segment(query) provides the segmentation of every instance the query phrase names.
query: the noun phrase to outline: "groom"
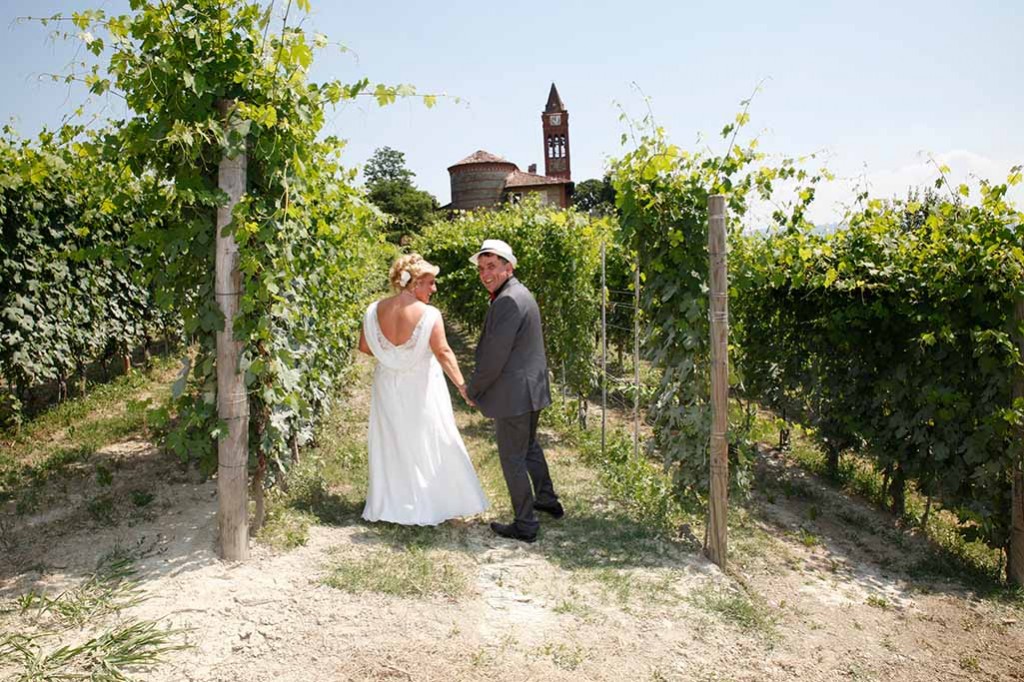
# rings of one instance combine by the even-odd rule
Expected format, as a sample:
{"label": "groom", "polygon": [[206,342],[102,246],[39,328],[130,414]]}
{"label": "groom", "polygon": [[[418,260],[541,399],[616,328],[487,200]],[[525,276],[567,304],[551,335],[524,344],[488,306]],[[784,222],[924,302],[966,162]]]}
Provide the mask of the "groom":
{"label": "groom", "polygon": [[517,262],[510,246],[502,240],[488,239],[469,260],[477,266],[480,279],[492,298],[475,355],[475,369],[465,389],[468,398],[478,405],[484,415],[494,419],[499,456],[515,515],[512,524],[491,523],[492,530],[500,536],[528,542],[535,541],[539,524],[534,510],[544,511],[557,519],[565,514],[553,487],[543,452],[537,440],[537,428],[540,411],[551,403],[547,366],[539,309],[530,291],[515,278],[513,272]]}

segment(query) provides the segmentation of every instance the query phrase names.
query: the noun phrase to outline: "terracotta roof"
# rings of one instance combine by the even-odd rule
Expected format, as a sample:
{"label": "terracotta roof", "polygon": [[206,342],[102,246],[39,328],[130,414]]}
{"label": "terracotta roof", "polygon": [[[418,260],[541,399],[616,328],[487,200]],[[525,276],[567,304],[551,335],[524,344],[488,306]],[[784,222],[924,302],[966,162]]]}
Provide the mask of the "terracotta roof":
{"label": "terracotta roof", "polygon": [[507,176],[505,188],[515,187],[568,184],[572,182],[571,180],[545,176],[515,170]]}
{"label": "terracotta roof", "polygon": [[481,163],[499,163],[511,165],[515,168],[515,164],[499,156],[483,150],[477,150],[477,151],[461,160],[449,167],[449,169],[457,166]]}
{"label": "terracotta roof", "polygon": [[552,83],[545,109],[545,113],[558,112],[564,112],[565,108],[554,83]]}

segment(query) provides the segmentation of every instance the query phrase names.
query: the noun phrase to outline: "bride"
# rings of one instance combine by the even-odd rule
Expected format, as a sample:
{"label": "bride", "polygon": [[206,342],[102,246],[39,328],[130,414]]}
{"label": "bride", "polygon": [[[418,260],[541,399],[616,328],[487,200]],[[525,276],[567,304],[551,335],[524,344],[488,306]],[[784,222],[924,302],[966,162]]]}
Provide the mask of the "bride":
{"label": "bride", "polygon": [[383,521],[411,525],[436,525],[450,518],[476,514],[489,507],[455,422],[452,406],[442,369],[466,400],[465,382],[454,354],[448,344],[440,311],[429,304],[439,269],[415,253],[398,258],[390,268],[389,278],[395,294],[369,305],[365,315],[358,349],[376,358],[369,422],[369,486],[363,518],[369,521]]}

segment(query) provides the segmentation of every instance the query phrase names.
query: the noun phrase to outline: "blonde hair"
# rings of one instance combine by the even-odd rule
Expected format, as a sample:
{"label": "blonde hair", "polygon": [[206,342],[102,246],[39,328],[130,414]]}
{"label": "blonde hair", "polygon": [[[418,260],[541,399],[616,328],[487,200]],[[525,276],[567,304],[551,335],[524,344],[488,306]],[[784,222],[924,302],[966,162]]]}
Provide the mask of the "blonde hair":
{"label": "blonde hair", "polygon": [[[423,259],[421,255],[414,253],[398,257],[389,270],[389,280],[393,288],[397,291],[413,287],[420,278],[428,274],[436,277],[439,272],[439,268]],[[410,276],[404,287],[401,282],[403,272],[408,272]]]}

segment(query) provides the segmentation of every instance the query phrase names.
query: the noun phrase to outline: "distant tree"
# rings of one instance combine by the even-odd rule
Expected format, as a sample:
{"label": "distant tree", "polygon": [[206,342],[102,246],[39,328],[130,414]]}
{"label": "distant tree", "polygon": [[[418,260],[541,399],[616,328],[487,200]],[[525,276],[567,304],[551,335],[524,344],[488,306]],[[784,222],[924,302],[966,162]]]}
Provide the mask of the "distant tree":
{"label": "distant tree", "polygon": [[427,192],[417,189],[411,179],[416,175],[405,166],[404,153],[385,146],[377,149],[367,163],[363,171],[371,201],[391,218],[388,240],[398,243],[407,235],[419,234],[426,225],[433,221],[438,205],[436,198]]}
{"label": "distant tree", "polygon": [[364,168],[363,172],[367,185],[371,187],[381,182],[394,181],[401,181],[412,185],[411,179],[415,174],[405,166],[404,153],[386,146],[376,149]]}
{"label": "distant tree", "polygon": [[576,184],[573,196],[573,205],[578,209],[585,212],[595,212],[605,215],[611,215],[615,213],[615,200],[616,194],[609,175],[605,175],[603,179],[589,179]]}
{"label": "distant tree", "polygon": [[389,231],[389,240],[399,243],[404,236],[419,234],[425,226],[432,222],[439,205],[435,197],[427,192],[417,189],[410,184],[397,180],[380,181],[370,188],[369,197],[374,204],[393,219]]}

